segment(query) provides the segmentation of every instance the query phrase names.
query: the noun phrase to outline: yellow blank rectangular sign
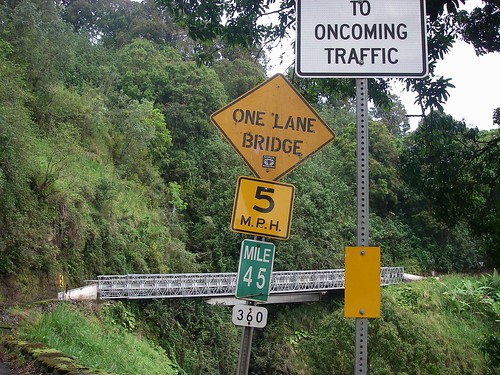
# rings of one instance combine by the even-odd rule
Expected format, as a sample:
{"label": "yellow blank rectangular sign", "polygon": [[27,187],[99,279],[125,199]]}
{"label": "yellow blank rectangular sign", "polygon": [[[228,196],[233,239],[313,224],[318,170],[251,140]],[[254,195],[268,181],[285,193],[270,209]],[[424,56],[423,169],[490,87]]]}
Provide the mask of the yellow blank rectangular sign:
{"label": "yellow blank rectangular sign", "polygon": [[345,247],[345,294],[344,317],[349,318],[380,318],[380,247]]}

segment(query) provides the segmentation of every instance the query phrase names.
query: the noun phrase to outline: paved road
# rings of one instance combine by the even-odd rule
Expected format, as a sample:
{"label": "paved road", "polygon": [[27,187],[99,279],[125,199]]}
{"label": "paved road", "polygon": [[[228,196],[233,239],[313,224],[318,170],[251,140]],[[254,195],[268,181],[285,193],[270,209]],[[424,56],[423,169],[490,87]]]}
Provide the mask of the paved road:
{"label": "paved road", "polygon": [[13,372],[8,364],[4,362],[0,362],[0,375],[15,375],[15,373]]}
{"label": "paved road", "polygon": [[38,370],[37,366],[31,361],[27,361],[20,365],[12,362],[6,353],[5,353],[0,350],[0,375],[41,375],[45,373],[39,370]]}
{"label": "paved road", "polygon": [[0,351],[0,375],[15,375],[19,374],[19,371],[15,370],[15,368],[16,367],[12,366],[12,363],[6,353],[1,350]]}

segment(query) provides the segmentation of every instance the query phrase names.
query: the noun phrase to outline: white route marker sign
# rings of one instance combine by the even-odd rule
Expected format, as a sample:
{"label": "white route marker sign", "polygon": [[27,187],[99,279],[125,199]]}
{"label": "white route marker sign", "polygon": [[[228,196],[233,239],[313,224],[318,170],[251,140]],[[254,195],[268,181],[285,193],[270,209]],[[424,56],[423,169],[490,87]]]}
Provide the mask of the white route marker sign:
{"label": "white route marker sign", "polygon": [[263,328],[266,326],[268,313],[266,308],[252,305],[234,305],[232,313],[232,320],[233,324],[240,326],[246,327]]}

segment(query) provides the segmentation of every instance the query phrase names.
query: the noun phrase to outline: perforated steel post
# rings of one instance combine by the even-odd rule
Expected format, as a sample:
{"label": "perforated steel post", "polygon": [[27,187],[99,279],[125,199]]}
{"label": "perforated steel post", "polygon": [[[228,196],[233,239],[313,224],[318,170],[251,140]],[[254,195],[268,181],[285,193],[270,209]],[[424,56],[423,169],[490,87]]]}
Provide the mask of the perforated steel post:
{"label": "perforated steel post", "polygon": [[[249,370],[251,351],[252,341],[254,329],[253,327],[242,327],[242,332],[240,344],[240,349],[238,363],[237,371],[237,375],[247,375]],[[252,301],[248,301],[247,304],[250,305],[256,305],[256,303]]]}
{"label": "perforated steel post", "polygon": [[[240,349],[238,363],[237,371],[237,375],[247,375],[249,370],[251,351],[252,342],[254,329],[253,327],[242,327],[242,332],[240,344]],[[264,237],[254,236],[254,241],[264,241]],[[247,301],[247,305],[256,305],[256,301]]]}
{"label": "perforated steel post", "polygon": [[[356,79],[356,103],[357,125],[357,246],[369,246],[369,163],[368,124],[368,79]],[[364,318],[356,318],[355,329],[355,369],[354,374],[361,375],[367,374],[368,323],[368,319]]]}

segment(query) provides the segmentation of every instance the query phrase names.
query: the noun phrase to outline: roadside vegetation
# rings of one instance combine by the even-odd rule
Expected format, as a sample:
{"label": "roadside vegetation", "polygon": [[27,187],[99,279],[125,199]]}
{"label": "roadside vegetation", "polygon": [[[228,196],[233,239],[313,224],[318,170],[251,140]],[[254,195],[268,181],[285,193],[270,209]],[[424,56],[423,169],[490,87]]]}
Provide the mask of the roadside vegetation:
{"label": "roadside vegetation", "polygon": [[33,325],[25,321],[19,337],[23,339],[35,342],[41,342],[77,359],[82,365],[103,370],[110,373],[125,374],[175,374],[179,373],[166,355],[164,350],[120,327],[113,324],[106,314],[106,306],[100,316],[103,320],[99,320],[92,310],[80,309],[76,306],[72,306],[68,304],[60,304],[49,312],[38,312],[31,310],[36,315],[29,318]]}
{"label": "roadside vegetation", "polygon": [[[230,307],[210,306],[201,301],[155,301],[104,304],[56,304],[44,309],[33,308],[22,322],[19,337],[26,340],[44,343],[75,358],[83,365],[118,374],[231,374],[235,371],[239,346],[239,331],[231,323],[231,311]],[[370,319],[368,331],[369,369],[370,374],[500,374],[499,334],[500,320],[499,301],[500,277],[495,270],[491,275],[472,276],[453,275],[383,288],[381,319]],[[314,304],[270,306],[269,322],[266,328],[256,330],[252,356],[251,374],[346,374],[352,372],[354,347],[354,320],[344,318],[342,298],[336,297],[329,301]],[[164,311],[160,316],[151,316],[151,311]],[[182,310],[183,319],[176,316]]]}

